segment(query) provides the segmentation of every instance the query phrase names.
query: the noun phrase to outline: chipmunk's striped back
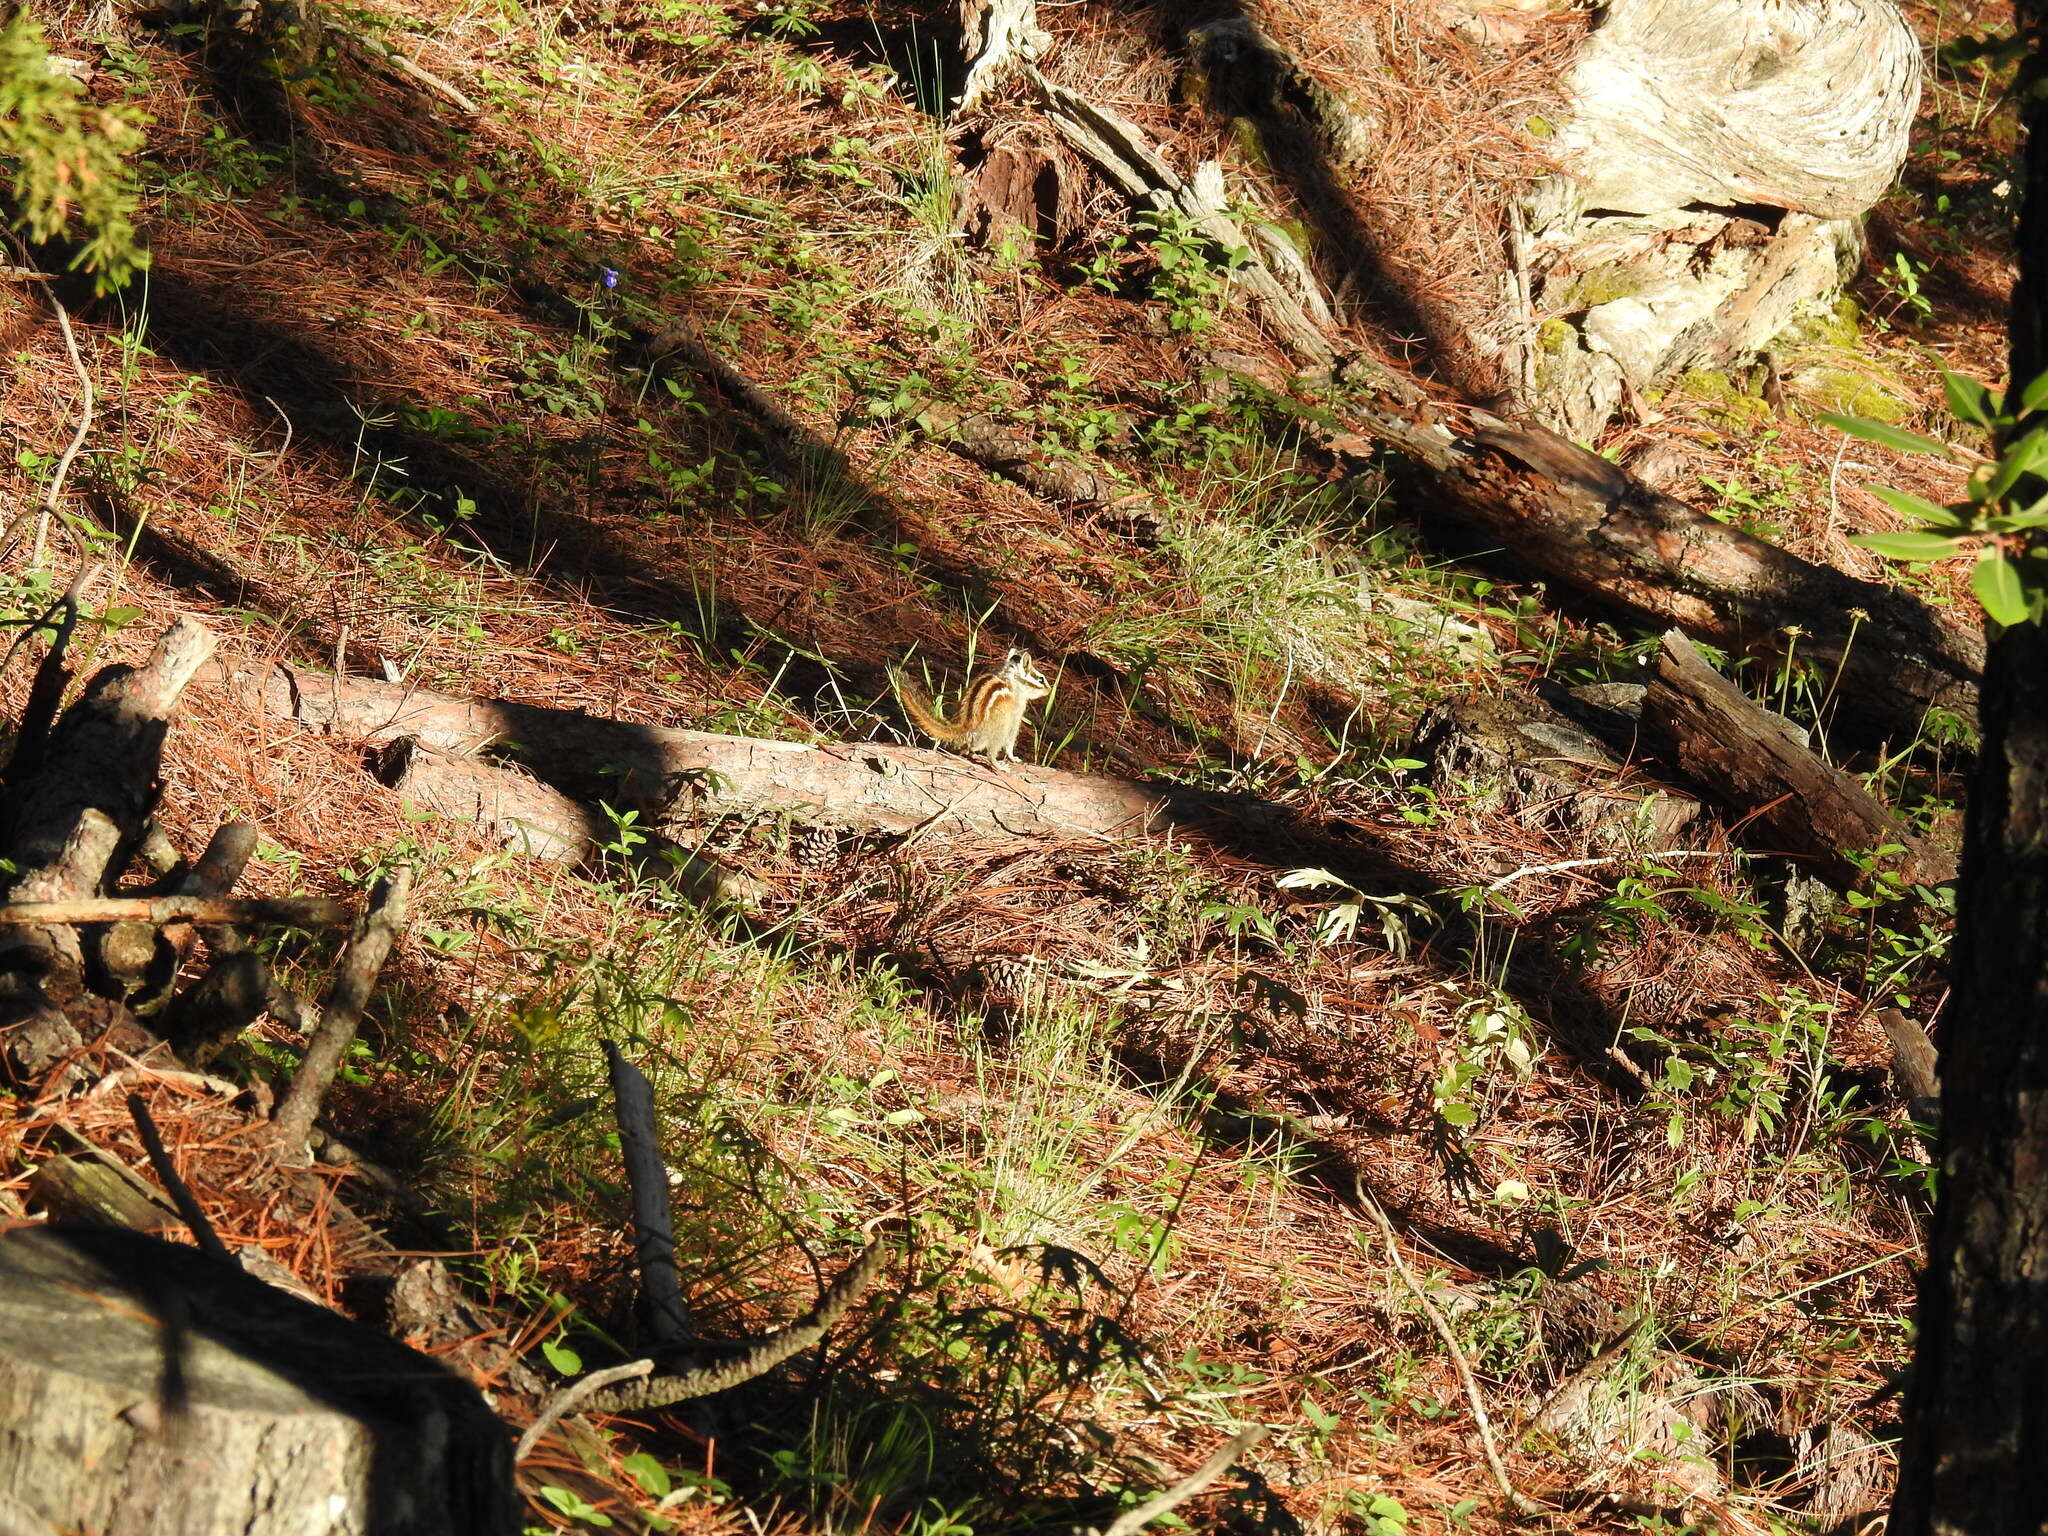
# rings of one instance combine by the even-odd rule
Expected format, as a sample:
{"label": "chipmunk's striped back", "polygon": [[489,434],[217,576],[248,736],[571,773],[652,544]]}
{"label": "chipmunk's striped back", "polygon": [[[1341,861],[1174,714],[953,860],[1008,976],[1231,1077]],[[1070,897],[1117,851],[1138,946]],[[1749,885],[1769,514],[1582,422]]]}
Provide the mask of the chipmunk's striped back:
{"label": "chipmunk's striped back", "polygon": [[892,674],[892,684],[906,715],[917,728],[941,744],[966,753],[986,756],[990,762],[1016,758],[1016,745],[1028,704],[1049,695],[1052,689],[1032,657],[1021,649],[1011,648],[1002,666],[971,681],[952,719],[944,717],[899,674]]}

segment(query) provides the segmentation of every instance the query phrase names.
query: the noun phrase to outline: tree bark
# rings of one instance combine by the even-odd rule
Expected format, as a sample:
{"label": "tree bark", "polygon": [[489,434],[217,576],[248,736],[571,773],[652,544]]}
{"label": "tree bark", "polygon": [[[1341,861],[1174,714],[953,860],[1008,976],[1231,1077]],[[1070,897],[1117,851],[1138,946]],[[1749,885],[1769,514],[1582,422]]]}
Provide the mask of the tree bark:
{"label": "tree bark", "polygon": [[[1891,1517],[1892,1536],[2020,1536],[2048,1526],[2048,1270],[2048,627],[2026,622],[1999,633],[1988,649],[1980,714],[1982,739],[1967,806],[1956,940],[1941,1055],[1942,1169],[1920,1294],[1915,1361],[1906,1398],[1900,1474]],[[2011,377],[2015,393],[2048,367],[2048,100],[2036,90],[2022,92],[2026,166],[2012,322]],[[2037,68],[2048,48],[2048,5],[2032,0],[2016,8]],[[2034,411],[2015,431],[2023,434],[2045,419]]]}

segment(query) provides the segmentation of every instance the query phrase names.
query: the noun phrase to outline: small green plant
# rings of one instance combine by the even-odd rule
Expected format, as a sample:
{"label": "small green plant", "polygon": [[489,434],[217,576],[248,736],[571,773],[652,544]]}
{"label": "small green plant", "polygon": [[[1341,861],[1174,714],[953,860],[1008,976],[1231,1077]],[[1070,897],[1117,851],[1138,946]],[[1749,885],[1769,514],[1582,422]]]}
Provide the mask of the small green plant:
{"label": "small green plant", "polygon": [[[1853,541],[1887,557],[1908,562],[1932,562],[1975,553],[1972,586],[1988,617],[2001,626],[2039,620],[2048,608],[2048,554],[2035,535],[2048,527],[2048,423],[2037,419],[2048,404],[2048,373],[2026,384],[2016,403],[1968,377],[1944,369],[1942,375],[1948,406],[1957,419],[1989,434],[1997,456],[1975,455],[1963,500],[1943,506],[1906,492],[1875,486],[1865,488],[1905,518],[1926,525],[1914,531],[1860,535]],[[1939,440],[1866,418],[1828,414],[1821,418],[1849,435],[1900,451],[1959,461],[1962,453]]]}

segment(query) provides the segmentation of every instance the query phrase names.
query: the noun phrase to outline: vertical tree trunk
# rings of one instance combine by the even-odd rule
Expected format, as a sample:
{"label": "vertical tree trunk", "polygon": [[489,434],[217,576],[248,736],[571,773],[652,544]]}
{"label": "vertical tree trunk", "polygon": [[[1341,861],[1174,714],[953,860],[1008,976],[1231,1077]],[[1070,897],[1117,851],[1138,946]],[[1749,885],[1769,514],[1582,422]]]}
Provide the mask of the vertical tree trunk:
{"label": "vertical tree trunk", "polygon": [[[1920,1298],[1916,1358],[1908,1396],[1891,1536],[2011,1536],[2048,1531],[2048,1117],[2048,628],[2028,622],[1999,634],[1989,647],[1980,703],[1981,750],[1968,803],[1951,995],[1943,1057],[1943,1167]],[[2021,92],[2026,134],[2025,195],[2011,327],[2013,393],[2048,367],[2048,105],[2037,88]],[[2025,0],[2016,9],[2040,66],[2048,0]]]}

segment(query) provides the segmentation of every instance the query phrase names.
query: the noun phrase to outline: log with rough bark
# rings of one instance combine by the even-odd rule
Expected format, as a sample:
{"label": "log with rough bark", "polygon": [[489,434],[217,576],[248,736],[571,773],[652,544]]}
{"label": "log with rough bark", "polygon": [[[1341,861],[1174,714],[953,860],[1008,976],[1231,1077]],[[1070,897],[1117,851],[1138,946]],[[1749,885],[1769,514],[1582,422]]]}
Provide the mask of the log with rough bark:
{"label": "log with rough bark", "polygon": [[1648,487],[1611,462],[1541,427],[1512,427],[1480,413],[1451,413],[1376,387],[1369,398],[1347,404],[1339,415],[1359,436],[1325,435],[1322,442],[1336,455],[1372,464],[1376,446],[1395,452],[1394,478],[1420,509],[1484,548],[1495,548],[1631,622],[1678,628],[1720,649],[1773,658],[1787,654],[1796,630],[1798,654],[1837,680],[1831,723],[1858,737],[1912,739],[1932,708],[1973,723],[1983,636],[1935,612],[1904,591],[1809,562]]}
{"label": "log with rough bark", "polygon": [[1810,860],[1824,879],[1844,890],[1866,882],[1867,874],[1851,856],[1895,848],[1879,864],[1910,884],[1936,885],[1955,879],[1954,854],[1913,834],[1860,784],[1810,751],[1787,722],[1756,704],[1711,667],[1681,631],[1665,634],[1644,703],[1643,725],[1690,777],[1739,814],[1737,835],[1752,845]]}
{"label": "log with rough bark", "polygon": [[871,742],[803,744],[639,725],[541,706],[451,697],[392,683],[327,675],[278,664],[215,667],[208,680],[273,718],[355,742],[385,743],[408,735],[445,752],[495,751],[510,756],[539,779],[578,799],[646,813],[678,815],[773,813],[822,825],[872,831],[1112,837],[1216,823],[1253,827],[1286,821],[1283,808],[1254,799],[1019,764],[993,770],[962,756]]}
{"label": "log with rough bark", "polygon": [[231,1530],[253,1536],[406,1536],[458,1531],[490,1536],[519,1530],[509,1436],[472,1385],[439,1363],[331,1311],[303,1301],[187,1246],[110,1228],[45,1226],[0,1235],[0,1480],[6,1529],[209,1536]]}

